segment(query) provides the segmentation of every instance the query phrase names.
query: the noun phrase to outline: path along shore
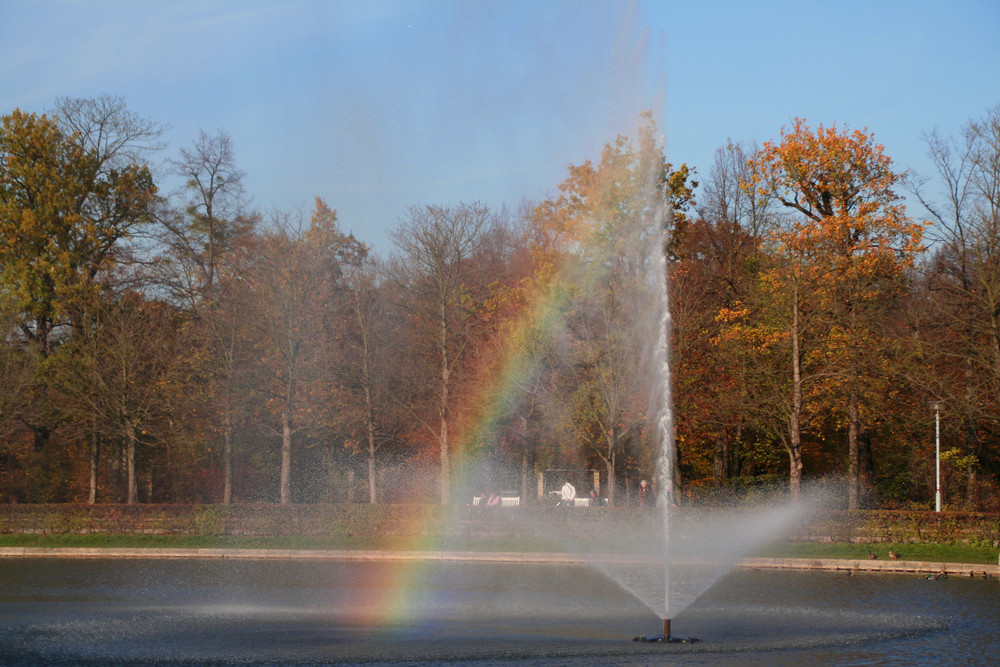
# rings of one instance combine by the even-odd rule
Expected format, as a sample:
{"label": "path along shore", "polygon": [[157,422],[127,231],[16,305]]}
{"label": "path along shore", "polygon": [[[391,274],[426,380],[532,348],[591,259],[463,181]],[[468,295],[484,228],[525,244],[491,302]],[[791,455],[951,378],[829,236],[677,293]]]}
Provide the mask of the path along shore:
{"label": "path along shore", "polygon": [[[304,560],[399,561],[454,561],[502,563],[538,563],[583,564],[596,561],[612,562],[633,561],[631,557],[612,555],[594,555],[585,557],[568,553],[440,551],[319,550],[309,549],[176,548],[0,547],[0,558],[161,558]],[[1000,565],[894,560],[797,558],[759,558],[745,558],[736,563],[735,567],[749,569],[779,569],[890,573],[944,574],[960,576],[1000,577]]]}

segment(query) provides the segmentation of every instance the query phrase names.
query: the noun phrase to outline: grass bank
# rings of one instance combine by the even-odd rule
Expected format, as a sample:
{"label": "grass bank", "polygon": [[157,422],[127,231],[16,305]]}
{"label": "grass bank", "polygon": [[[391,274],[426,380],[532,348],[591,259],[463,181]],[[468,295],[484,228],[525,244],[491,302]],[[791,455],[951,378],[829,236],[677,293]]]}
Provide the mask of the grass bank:
{"label": "grass bank", "polygon": [[427,538],[416,541],[410,538],[361,536],[262,536],[135,534],[4,534],[0,535],[0,547],[46,547],[103,548],[211,548],[256,549],[341,550],[430,551],[508,551],[521,552],[550,551],[548,546],[536,540],[517,538],[491,537]]}
{"label": "grass bank", "polygon": [[[196,548],[342,550],[441,550],[487,552],[541,552],[550,550],[550,544],[526,538],[478,537],[412,540],[399,538],[379,538],[368,536],[339,536],[335,537],[291,536],[164,535],[142,534],[0,534],[0,547],[140,548]],[[889,551],[893,551],[903,560],[977,564],[997,564],[997,548],[962,544],[909,543],[797,542],[784,542],[771,545],[752,555],[777,558],[867,559],[870,552],[882,560],[890,560]]]}
{"label": "grass bank", "polygon": [[869,558],[869,553],[873,554],[880,560],[890,560],[889,551],[896,553],[900,560],[979,564],[998,564],[998,551],[994,547],[959,544],[917,543],[881,543],[870,544],[847,542],[810,543],[806,542],[792,542],[790,543],[777,543],[770,545],[755,555],[778,558],[818,558],[826,559],[863,560]]}
{"label": "grass bank", "polygon": [[[0,547],[311,549],[342,550],[411,550],[496,552],[563,552],[561,545],[546,542],[533,531],[518,527],[530,525],[535,514],[551,518],[551,508],[529,505],[488,515],[461,507],[444,508],[429,504],[372,505],[349,503],[322,504],[134,505],[98,504],[0,505]],[[786,541],[774,543],[753,556],[777,558],[866,559],[870,552],[887,561],[890,549],[905,560],[996,565],[1000,535],[1000,514],[954,512],[818,510],[790,528]],[[561,520],[567,533],[583,539],[598,552],[602,522],[617,528],[648,523],[650,508],[610,508],[570,510]],[[714,514],[740,512],[738,508],[686,506],[676,509],[678,520],[693,522],[712,519]],[[617,551],[620,544],[612,544],[606,551]]]}

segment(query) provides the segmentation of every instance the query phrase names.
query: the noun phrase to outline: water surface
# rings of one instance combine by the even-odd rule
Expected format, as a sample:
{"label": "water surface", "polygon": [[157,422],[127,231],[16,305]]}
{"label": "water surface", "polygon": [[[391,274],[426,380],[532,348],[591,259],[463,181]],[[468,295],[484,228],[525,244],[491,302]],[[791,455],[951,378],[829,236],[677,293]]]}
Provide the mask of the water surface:
{"label": "water surface", "polygon": [[673,621],[674,635],[697,636],[701,643],[664,645],[631,642],[634,635],[656,633],[661,621],[613,583],[586,567],[548,564],[422,563],[382,563],[307,561],[92,559],[0,559],[0,665],[295,665],[455,663],[489,666],[529,662],[541,665],[747,665],[834,665],[995,664],[1000,646],[1000,585],[995,579],[959,578],[931,581],[920,575],[857,575],[771,571],[735,571]]}

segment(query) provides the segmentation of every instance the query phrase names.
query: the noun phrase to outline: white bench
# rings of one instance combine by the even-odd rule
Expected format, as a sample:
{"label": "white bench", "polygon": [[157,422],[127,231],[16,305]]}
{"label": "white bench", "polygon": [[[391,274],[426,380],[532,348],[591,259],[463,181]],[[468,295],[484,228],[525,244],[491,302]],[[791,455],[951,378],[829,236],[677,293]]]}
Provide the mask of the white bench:
{"label": "white bench", "polygon": [[[516,496],[512,497],[501,497],[500,507],[518,507],[519,505],[520,497]],[[472,506],[485,506],[486,504],[485,500],[480,496],[473,496]]]}
{"label": "white bench", "polygon": [[597,503],[592,503],[592,498],[588,497],[574,498],[574,507],[589,507],[593,506],[598,507],[602,507],[607,505],[607,500],[603,498],[597,498]]}

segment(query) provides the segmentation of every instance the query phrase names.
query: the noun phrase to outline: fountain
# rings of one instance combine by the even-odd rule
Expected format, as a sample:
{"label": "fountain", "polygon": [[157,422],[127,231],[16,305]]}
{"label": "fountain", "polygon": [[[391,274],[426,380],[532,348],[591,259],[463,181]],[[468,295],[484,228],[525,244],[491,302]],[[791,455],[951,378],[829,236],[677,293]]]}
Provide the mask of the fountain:
{"label": "fountain", "polygon": [[654,371],[658,371],[654,397],[659,396],[656,424],[660,450],[657,462],[657,475],[661,490],[658,505],[663,515],[664,535],[664,575],[665,603],[663,613],[663,630],[660,641],[672,642],[670,599],[670,567],[669,550],[671,509],[676,502],[674,483],[676,476],[676,446],[674,424],[670,348],[672,325],[669,295],[668,267],[665,250],[667,243],[666,224],[656,216],[655,223],[659,232],[656,245],[652,252],[655,268],[655,291],[659,314],[659,324],[655,335]]}
{"label": "fountain", "polygon": [[[621,263],[634,268],[633,291],[629,325],[646,349],[637,365],[652,370],[647,379],[653,439],[657,447],[656,472],[658,492],[655,510],[620,518],[590,514],[529,515],[528,530],[577,555],[646,606],[662,620],[662,634],[640,635],[634,640],[655,643],[691,643],[695,639],[676,636],[671,632],[672,620],[728,572],[741,559],[773,539],[802,518],[807,507],[802,503],[791,503],[785,498],[751,507],[719,511],[679,507],[675,488],[677,455],[672,394],[670,345],[672,328],[666,252],[670,212],[659,193],[651,197],[647,192],[644,198],[661,204],[634,207],[645,212],[617,230],[613,250],[631,256]],[[615,262],[605,261],[591,262],[600,266]],[[643,372],[637,367],[632,372],[637,375]]]}

